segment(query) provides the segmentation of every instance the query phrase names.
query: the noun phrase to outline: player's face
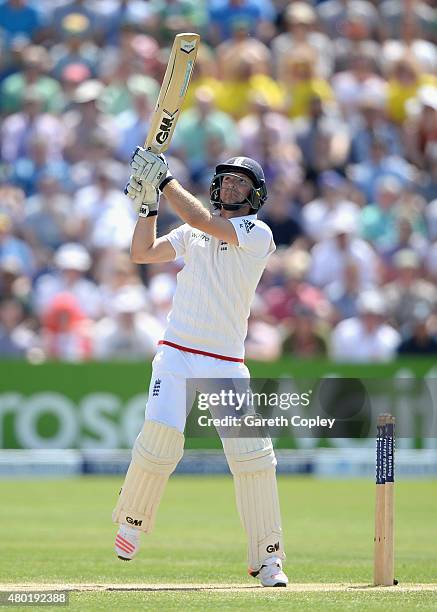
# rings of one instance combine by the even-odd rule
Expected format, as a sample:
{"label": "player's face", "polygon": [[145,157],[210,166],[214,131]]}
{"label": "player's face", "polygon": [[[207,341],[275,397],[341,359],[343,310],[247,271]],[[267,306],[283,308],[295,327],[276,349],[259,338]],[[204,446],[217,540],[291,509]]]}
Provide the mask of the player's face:
{"label": "player's face", "polygon": [[225,204],[233,204],[243,202],[248,197],[253,186],[252,182],[248,177],[241,173],[233,173],[223,175],[220,193],[220,199]]}

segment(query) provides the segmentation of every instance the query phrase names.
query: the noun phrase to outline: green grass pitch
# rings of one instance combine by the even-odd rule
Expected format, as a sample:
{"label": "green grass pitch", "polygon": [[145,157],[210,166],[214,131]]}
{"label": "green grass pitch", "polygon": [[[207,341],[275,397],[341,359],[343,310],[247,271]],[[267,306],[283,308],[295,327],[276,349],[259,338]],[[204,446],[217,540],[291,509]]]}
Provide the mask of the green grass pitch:
{"label": "green grass pitch", "polygon": [[[437,522],[435,517],[436,481],[399,481],[396,485],[396,576],[400,583],[398,587],[373,589],[364,587],[371,583],[373,564],[374,484],[365,480],[337,481],[281,476],[279,483],[287,557],[286,569],[292,585],[286,589],[262,589],[246,573],[245,539],[236,511],[231,477],[221,476],[178,476],[171,479],[162,503],[154,533],[143,540],[143,546],[137,559],[129,563],[118,561],[113,552],[114,527],[111,522],[111,514],[122,478],[90,477],[56,481],[51,480],[1,481],[0,530],[2,549],[0,565],[0,590],[15,585],[80,585],[71,592],[69,609],[84,610],[245,610],[275,608],[290,610],[372,610],[397,608],[431,610],[437,608]],[[130,585],[141,585],[142,589],[130,590]],[[416,589],[410,585],[429,585]],[[85,591],[85,585],[95,585]]]}

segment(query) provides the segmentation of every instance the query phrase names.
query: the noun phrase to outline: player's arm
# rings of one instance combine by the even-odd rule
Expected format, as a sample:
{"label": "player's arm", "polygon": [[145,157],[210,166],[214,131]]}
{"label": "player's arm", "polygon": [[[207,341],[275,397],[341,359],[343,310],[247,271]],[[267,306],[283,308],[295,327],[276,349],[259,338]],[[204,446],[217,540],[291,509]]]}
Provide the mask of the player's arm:
{"label": "player's arm", "polygon": [[159,206],[159,191],[154,187],[147,184],[143,185],[136,180],[134,176],[131,176],[128,184],[126,185],[125,192],[133,201],[138,211],[138,219],[134,231],[131,244],[131,260],[137,264],[166,262],[174,260],[176,256],[175,250],[170,242],[165,236],[157,239],[156,224]]}
{"label": "player's arm", "polygon": [[176,256],[175,250],[165,235],[157,239],[156,232],[156,216],[144,218],[139,217],[136,225],[134,231],[131,244],[131,260],[135,263],[139,264],[152,263],[160,263],[174,260]]}
{"label": "player's arm", "polygon": [[234,245],[238,245],[238,238],[233,225],[230,221],[221,217],[212,215],[210,211],[205,208],[198,199],[180,185],[174,178],[163,187],[163,192],[168,201],[173,209],[184,222],[191,226],[217,238]]}

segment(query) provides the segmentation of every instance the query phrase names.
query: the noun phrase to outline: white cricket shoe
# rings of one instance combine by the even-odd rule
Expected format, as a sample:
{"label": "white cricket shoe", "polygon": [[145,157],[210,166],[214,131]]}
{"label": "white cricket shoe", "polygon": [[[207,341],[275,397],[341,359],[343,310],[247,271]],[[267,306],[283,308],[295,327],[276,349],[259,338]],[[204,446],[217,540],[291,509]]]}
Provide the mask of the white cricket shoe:
{"label": "white cricket shoe", "polygon": [[260,581],[263,587],[286,587],[289,581],[287,575],[283,572],[281,559],[277,557],[271,557],[266,559],[261,567],[259,571],[249,571],[250,575],[257,577]]}
{"label": "white cricket shoe", "polygon": [[126,561],[132,560],[140,548],[140,531],[124,524],[120,524],[115,540],[115,551],[119,559]]}

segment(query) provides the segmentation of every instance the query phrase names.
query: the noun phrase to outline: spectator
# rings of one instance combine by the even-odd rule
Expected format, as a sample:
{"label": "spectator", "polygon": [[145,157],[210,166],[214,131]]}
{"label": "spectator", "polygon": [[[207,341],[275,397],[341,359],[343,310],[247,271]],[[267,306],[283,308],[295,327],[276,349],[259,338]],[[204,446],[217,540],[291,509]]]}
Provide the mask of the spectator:
{"label": "spectator", "polygon": [[155,81],[143,75],[132,75],[127,79],[126,86],[131,98],[131,105],[117,116],[117,124],[120,137],[117,149],[116,150],[118,158],[125,162],[129,160],[133,151],[139,142],[145,141],[148,132],[150,116],[153,110],[153,104],[155,89]]}
{"label": "spectator", "polygon": [[338,214],[332,218],[329,229],[330,235],[314,245],[311,251],[312,261],[309,277],[310,281],[319,287],[325,287],[343,275],[346,264],[351,260],[355,261],[359,269],[360,285],[361,289],[372,287],[376,284],[378,271],[378,258],[369,244],[356,236],[357,227],[355,218],[350,215]]}
{"label": "spectator", "polygon": [[[59,80],[63,72],[69,65],[83,65],[94,79],[97,75],[99,62],[101,58],[101,51],[91,38],[97,34],[96,30],[91,29],[92,20],[84,14],[78,12],[66,15],[61,19],[61,23],[56,35],[61,37],[61,41],[50,49],[50,54],[53,64],[52,75]],[[66,7],[60,7],[60,10],[64,9],[71,10],[72,6],[70,5]],[[75,7],[76,9],[83,9],[87,10],[86,7]]]}
{"label": "spectator", "polygon": [[12,171],[10,178],[11,183],[23,189],[27,196],[33,196],[37,191],[37,186],[42,176],[49,173],[56,177],[63,186],[67,190],[71,187],[69,173],[69,165],[62,159],[50,159],[50,155],[49,142],[43,133],[35,136],[29,143],[29,151],[27,156],[17,159],[15,165],[11,167]]}
{"label": "spectator", "polygon": [[146,3],[142,0],[124,0],[120,1],[114,2],[105,2],[93,3],[93,9],[103,26],[104,43],[109,47],[113,48],[121,45],[121,41],[123,30],[129,30],[133,27],[143,30],[150,30],[155,24],[154,17],[156,12],[155,7],[151,1]]}
{"label": "spectator", "polygon": [[10,113],[22,110],[24,96],[28,88],[32,87],[39,93],[43,101],[43,111],[57,113],[61,111],[63,104],[61,92],[61,88],[58,82],[47,74],[50,68],[49,61],[49,55],[43,46],[31,45],[24,48],[22,54],[22,70],[16,72],[5,78],[0,87],[0,91],[1,109],[3,113]]}
{"label": "spectator", "polygon": [[70,63],[61,72],[59,79],[61,85],[64,102],[64,111],[66,112],[72,109],[74,102],[74,98],[77,87],[83,82],[91,78],[91,73],[88,67],[82,63]]}
{"label": "spectator", "polygon": [[309,47],[302,47],[286,59],[281,76],[282,85],[286,99],[287,112],[291,118],[295,118],[310,115],[310,110],[311,100],[316,96],[323,101],[328,101],[333,99],[333,92],[328,82],[316,75],[314,64],[315,55],[313,50]]}
{"label": "spectator", "polygon": [[376,31],[379,17],[376,9],[371,2],[364,0],[327,0],[318,4],[317,11],[329,37],[335,38],[346,33],[347,24],[347,20],[351,12],[358,16],[364,24],[369,32]]}
{"label": "spectator", "polygon": [[165,3],[160,0],[153,0],[151,3],[154,12],[153,17],[153,22],[157,24],[160,34],[160,38],[170,44],[173,40],[174,36],[180,32],[201,31],[205,25],[206,21],[206,4],[197,2],[194,0],[167,0]]}
{"label": "spectator", "polygon": [[35,268],[35,260],[32,252],[28,245],[14,234],[11,220],[7,215],[0,212],[0,264],[1,264],[10,258],[14,258],[23,272],[30,277],[33,275]]}
{"label": "spectator", "polygon": [[[378,32],[379,26],[378,21],[372,23],[372,20],[365,17],[363,13],[363,8],[364,2],[359,3],[341,0],[345,10],[342,22],[339,26],[339,35],[335,36],[334,42],[335,56],[335,68],[336,72],[345,70],[349,64],[349,58],[356,53],[362,50],[364,46],[376,58],[380,52],[380,47],[377,41],[381,35]],[[370,2],[366,2],[367,8],[370,8],[373,13],[377,15],[375,7],[370,6]]]}
{"label": "spectator", "polygon": [[358,312],[357,304],[361,291],[361,286],[359,268],[355,260],[352,259],[345,262],[343,273],[340,277],[327,286],[326,290],[326,294],[335,310],[334,317],[335,322],[357,316]]}
{"label": "spectator", "polygon": [[384,100],[372,94],[367,96],[367,94],[360,97],[357,102],[358,115],[354,117],[352,132],[352,136],[350,154],[350,159],[352,163],[362,163],[369,159],[371,155],[372,145],[375,139],[384,143],[389,156],[400,156],[404,154],[404,149],[399,128],[395,126],[386,119],[384,109]]}
{"label": "spectator", "polygon": [[347,181],[339,174],[333,171],[325,171],[319,177],[318,181],[320,192],[320,197],[308,203],[303,207],[302,216],[305,232],[312,240],[317,241],[326,237],[330,227],[332,219],[341,215],[349,216],[358,226],[359,208],[355,203],[348,200],[347,191]]}
{"label": "spectator", "polygon": [[414,314],[419,307],[427,308],[432,312],[436,310],[437,304],[437,288],[421,277],[420,268],[420,259],[414,251],[405,249],[398,252],[394,259],[394,263],[396,271],[396,275],[395,279],[384,287],[384,298],[387,305],[387,309],[397,327],[403,331],[414,317]]}
{"label": "spectator", "polygon": [[375,202],[366,206],[361,212],[361,234],[363,238],[373,243],[379,251],[386,251],[393,248],[398,238],[398,227],[400,200],[402,192],[402,185],[396,178],[388,176],[380,179],[377,184],[376,189],[376,198]]}
{"label": "spectator", "polygon": [[320,172],[329,169],[342,168],[346,162],[349,151],[350,143],[349,127],[335,111],[331,105],[324,103],[320,96],[315,95],[309,100],[309,117],[302,117],[293,122],[296,140],[302,154],[305,165],[307,178],[313,181],[317,179]]}
{"label": "spectator", "polygon": [[229,152],[231,156],[238,151],[239,139],[237,125],[229,115],[217,109],[213,91],[205,87],[197,89],[195,96],[195,106],[183,112],[178,122],[175,135],[173,147],[177,150],[188,167],[192,170],[202,164],[207,154],[207,147],[208,139],[212,137],[220,139],[224,146]]}
{"label": "spectator", "polygon": [[380,13],[383,20],[385,32],[388,37],[395,39],[401,39],[405,33],[405,15],[414,21],[416,31],[422,32],[426,38],[432,39],[433,31],[432,25],[434,21],[435,17],[432,7],[427,2],[406,0],[401,6],[396,0],[383,0],[380,4]]}
{"label": "spectator", "polygon": [[437,240],[437,198],[431,202],[429,204],[426,208],[425,213],[427,225],[428,233],[431,241]]}
{"label": "spectator", "polygon": [[[272,231],[274,241],[277,246],[290,246],[298,237],[303,235],[301,215],[296,202],[292,199],[293,189],[290,179],[281,174],[273,183],[271,191],[272,195],[268,208],[262,216],[263,220],[268,224]],[[295,183],[299,181],[298,175]]]}
{"label": "spectator", "polygon": [[241,139],[241,149],[244,154],[251,155],[260,161],[266,158],[266,144],[278,146],[284,150],[293,146],[293,135],[291,122],[270,105],[264,94],[258,92],[253,95],[250,100],[250,112],[238,122],[238,129]]}
{"label": "spectator", "polygon": [[76,218],[71,215],[72,205],[72,198],[65,190],[56,173],[54,168],[49,168],[39,176],[36,193],[27,199],[25,216],[20,227],[27,241],[38,254],[41,262],[47,262],[54,250],[62,246],[62,244],[78,237],[79,231],[79,225]]}
{"label": "spectator", "polygon": [[402,356],[426,356],[437,355],[437,338],[435,320],[431,315],[430,311],[426,306],[420,305],[415,311],[404,339],[398,347],[398,354]]}
{"label": "spectator", "polygon": [[236,119],[239,119],[248,113],[250,106],[250,101],[256,94],[262,94],[265,98],[270,106],[276,109],[282,108],[284,101],[284,96],[279,86],[272,78],[267,75],[258,73],[258,66],[248,59],[243,57],[239,57],[235,59],[232,68],[232,74],[228,79],[223,81],[223,88],[219,90],[217,98],[217,105],[220,110],[228,113]]}
{"label": "spectator", "polygon": [[363,99],[374,101],[374,105],[376,106],[385,101],[386,82],[377,74],[377,70],[374,57],[363,48],[351,55],[348,61],[348,68],[333,75],[332,80],[332,84],[336,99],[344,114],[349,117],[354,115],[362,103]]}
{"label": "spectator", "polygon": [[280,323],[286,326],[290,325],[298,308],[303,307],[308,308],[321,317],[327,317],[330,312],[329,304],[322,290],[310,284],[307,280],[307,275],[311,263],[309,254],[297,246],[286,250],[281,259],[284,281],[281,285],[277,284],[265,291],[264,297],[267,308],[267,314]]}
{"label": "spectator", "polygon": [[146,305],[143,292],[139,286],[127,286],[120,290],[111,303],[114,314],[103,319],[96,325],[94,340],[94,357],[98,359],[107,359],[138,360],[151,357],[155,353],[157,342],[161,337],[163,329],[155,318],[144,311]]}
{"label": "spectator", "polygon": [[43,112],[43,98],[36,88],[29,87],[23,97],[23,110],[6,117],[0,130],[1,146],[1,155],[4,161],[10,164],[16,163],[19,158],[27,158],[30,152],[30,142],[37,140],[45,140],[48,146],[47,156],[51,160],[57,160],[62,159],[62,154],[66,141],[66,130],[59,118],[51,114]]}
{"label": "spectator", "polygon": [[316,63],[316,72],[325,78],[329,78],[332,71],[334,58],[332,45],[328,37],[317,29],[317,16],[313,8],[305,2],[296,1],[289,4],[285,10],[284,16],[286,31],[275,37],[272,42],[272,50],[274,55],[275,69],[276,76],[280,79],[287,61],[287,57],[301,47],[309,47],[315,51]]}
{"label": "spectator", "polygon": [[120,189],[121,168],[116,162],[109,160],[101,160],[96,169],[96,177],[91,184],[77,191],[73,207],[75,216],[80,225],[80,235],[85,244],[94,249],[129,248],[132,234],[135,223],[135,213],[131,204]]}
{"label": "spectator", "polygon": [[[382,56],[385,64],[390,65],[407,53],[411,53],[424,72],[430,74],[435,73],[437,62],[437,54],[433,38],[432,26],[434,19],[432,7],[425,2],[414,0],[406,0],[400,7],[396,1],[383,2],[381,6],[381,13],[384,18],[382,22],[385,40],[382,49]],[[396,24],[395,28],[391,27],[394,20]],[[426,24],[426,17],[430,18]],[[389,11],[385,9],[390,6]]]}
{"label": "spectator", "polygon": [[110,70],[105,71],[105,78],[106,86],[99,100],[99,109],[105,113],[118,116],[122,113],[131,111],[134,104],[135,96],[141,95],[147,95],[151,100],[155,101],[159,94],[159,86],[156,80],[152,77],[148,75],[144,75],[134,72],[132,63],[126,61],[119,55],[111,65]]}
{"label": "spectator", "polygon": [[0,301],[0,357],[8,359],[25,357],[27,353],[36,343],[36,335],[26,326],[22,304],[16,299],[9,298]]}
{"label": "spectator", "polygon": [[231,38],[233,29],[235,25],[242,22],[246,24],[248,29],[252,35],[258,34],[262,38],[270,38],[273,32],[272,23],[274,19],[275,12],[272,4],[270,0],[266,0],[262,3],[255,0],[225,0],[222,2],[212,2],[209,11],[209,38],[213,44],[217,44],[221,41]]}
{"label": "spectator", "polygon": [[427,240],[417,231],[415,229],[413,220],[409,217],[403,215],[398,218],[396,234],[396,241],[392,247],[383,252],[383,257],[389,265],[392,265],[394,259],[399,252],[405,250],[410,250],[414,251],[419,259],[423,258],[429,246]]}
{"label": "spectator", "polygon": [[427,253],[425,260],[425,266],[426,272],[431,282],[437,285],[437,240],[435,240],[430,247]]}
{"label": "spectator", "polygon": [[28,39],[34,39],[43,23],[42,17],[29,0],[4,0],[0,5],[0,29],[6,32],[7,45],[11,46],[15,38],[24,36]]}
{"label": "spectator", "polygon": [[104,90],[104,84],[96,80],[91,79],[81,83],[77,88],[74,97],[75,108],[64,114],[63,118],[69,134],[69,145],[66,152],[68,159],[73,162],[89,158],[89,151],[94,144],[93,140],[97,131],[109,147],[115,148],[118,143],[118,133],[116,124],[113,118],[103,113],[100,109],[98,104]]}
{"label": "spectator", "polygon": [[426,86],[419,89],[417,93],[417,97],[409,100],[407,104],[408,118],[404,126],[407,144],[408,158],[419,168],[426,169],[433,149],[437,148],[437,86]]}
{"label": "spectator", "polygon": [[66,31],[85,32],[89,36],[98,34],[100,22],[95,11],[90,7],[91,3],[86,0],[73,0],[69,2],[65,2],[59,6],[54,8],[50,16],[51,25],[54,37],[58,37],[62,33]]}
{"label": "spectator", "polygon": [[44,352],[48,359],[75,362],[89,360],[92,355],[92,340],[90,324],[74,295],[67,293],[59,293],[49,302],[42,315],[42,336]]}
{"label": "spectator", "polygon": [[393,122],[402,123],[407,118],[407,101],[417,96],[418,90],[423,86],[430,85],[436,86],[437,81],[434,76],[421,73],[420,67],[408,53],[395,62],[391,70],[387,93],[387,108],[388,116]]}
{"label": "spectator", "polygon": [[53,306],[54,300],[59,294],[72,296],[77,304],[74,308],[71,300],[66,302],[74,315],[80,312],[80,321],[85,317],[98,320],[102,314],[102,299],[99,287],[91,280],[85,276],[91,267],[92,261],[89,253],[82,245],[74,243],[64,243],[56,252],[54,257],[55,271],[46,273],[39,277],[35,285],[34,294],[34,307],[37,314],[42,316]]}
{"label": "spectator", "polygon": [[251,307],[251,313],[248,323],[248,331],[245,343],[245,353],[247,358],[262,361],[274,361],[280,357],[281,351],[281,340],[280,333],[271,320],[267,315],[266,307],[260,295],[257,293]]}
{"label": "spectator", "polygon": [[285,336],[282,347],[282,351],[285,356],[302,359],[312,359],[326,356],[327,350],[327,343],[325,338],[326,330],[317,320],[312,310],[304,307],[297,307],[291,328]]}
{"label": "spectator", "polygon": [[401,339],[399,333],[392,327],[384,322],[385,311],[384,300],[381,294],[375,291],[367,291],[362,293],[358,301],[358,310],[359,316],[343,320],[333,330],[331,337],[330,357],[338,362],[385,362],[393,359]]}
{"label": "spectator", "polygon": [[155,275],[154,275],[149,284],[149,292],[152,310],[158,321],[162,329],[166,327],[168,315],[172,307],[173,296],[176,288],[176,282],[174,276],[167,272],[161,272]]}
{"label": "spectator", "polygon": [[426,166],[423,173],[421,175],[421,179],[417,190],[424,198],[428,202],[434,201],[437,197],[437,145],[432,145],[426,153],[426,157],[425,162]]}
{"label": "spectator", "polygon": [[116,252],[112,258],[111,263],[106,270],[102,271],[102,279],[101,290],[104,314],[112,317],[115,313],[113,303],[116,298],[126,287],[135,289],[135,294],[137,297],[142,295],[143,304],[148,304],[150,300],[148,292],[142,282],[138,272],[138,266],[132,263],[129,256],[126,252]]}
{"label": "spectator", "polygon": [[249,35],[248,26],[247,22],[237,22],[233,27],[231,38],[222,42],[216,49],[217,66],[219,75],[223,80],[232,79],[233,74],[232,69],[233,63],[236,58],[244,58],[253,65],[256,65],[257,71],[261,74],[269,74],[271,63],[271,52],[268,47],[259,40]]}
{"label": "spectator", "polygon": [[30,311],[31,291],[31,284],[30,279],[23,274],[23,270],[19,260],[13,256],[4,258],[0,263],[0,295],[4,299],[15,299],[25,306],[26,310]]}
{"label": "spectator", "polygon": [[357,187],[366,197],[368,203],[374,201],[376,196],[376,186],[381,178],[389,176],[396,178],[404,186],[408,186],[415,178],[414,168],[398,155],[389,155],[387,143],[375,136],[371,143],[370,154],[368,159],[350,168],[350,176]]}

